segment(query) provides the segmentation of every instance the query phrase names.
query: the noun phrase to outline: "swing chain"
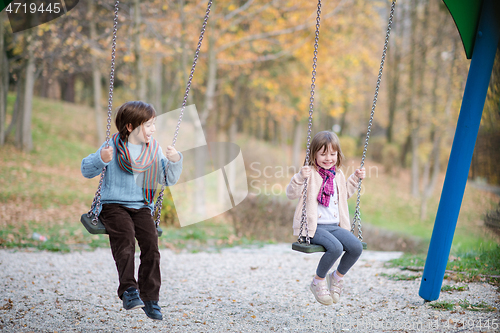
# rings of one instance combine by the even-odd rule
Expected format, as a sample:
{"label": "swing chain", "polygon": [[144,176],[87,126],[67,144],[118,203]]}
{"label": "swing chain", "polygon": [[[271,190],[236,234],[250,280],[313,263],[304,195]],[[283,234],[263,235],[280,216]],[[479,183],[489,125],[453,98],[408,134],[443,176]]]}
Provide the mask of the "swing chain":
{"label": "swing chain", "polygon": [[[207,25],[212,4],[212,0],[209,0],[206,11],[195,54],[193,62],[188,80],[178,121],[174,134],[172,145],[174,148],[182,120],[192,82],[199,55]],[[161,216],[161,212],[165,186],[167,183],[167,175],[169,164],[168,162],[165,169],[165,182],[162,186],[156,202],[154,207],[153,216],[156,215],[155,224],[158,228],[160,222]]]}
{"label": "swing chain", "polygon": [[[163,200],[164,192],[164,186],[162,183],[162,187],[154,207],[153,214],[151,215],[156,216],[155,222],[155,226],[158,227],[161,219],[161,213]],[[167,166],[165,173],[165,183],[167,179],[166,171],[167,173],[168,168]]]}
{"label": "swing chain", "polygon": [[[115,64],[116,46],[116,41],[118,21],[119,0],[116,0],[115,5],[114,15],[113,36],[112,43],[111,64],[110,81],[109,92],[108,105],[107,118],[106,143],[105,148],[109,148],[110,132],[111,125],[112,107],[113,94],[114,82]],[[101,174],[98,188],[96,192],[92,203],[91,208],[87,214],[88,218],[93,214],[94,216],[91,222],[96,227],[98,220],[98,214],[97,209],[101,204],[101,190],[103,181],[106,171],[106,167],[103,167]]]}
{"label": "swing chain", "polygon": [[119,2],[120,1],[116,0],[115,6],[115,10],[113,32],[112,48],[111,61],[110,84],[109,88],[108,109],[107,114],[108,118],[107,119],[106,144],[106,148],[110,147],[109,146],[110,134],[111,123],[112,107],[114,86],[115,68],[116,43],[117,28],[118,22],[118,8]]}
{"label": "swing chain", "polygon": [[[319,32],[320,24],[321,4],[321,0],[318,0],[317,11],[316,25],[315,38],[314,51],[312,71],[311,88],[310,96],[309,115],[307,142],[306,156],[304,166],[308,166],[310,163],[309,158],[310,150],[310,146],[312,126],[312,120],[314,105],[314,95],[316,76],[317,58],[318,52]],[[306,178],[304,182],[303,197],[303,203],[301,220],[300,231],[298,241],[300,244],[303,241],[302,236],[303,229],[305,226],[305,234],[306,232],[305,240],[308,245],[310,244],[310,239],[308,229],[306,210],[307,187],[308,183]]]}
{"label": "swing chain", "polygon": [[[396,0],[392,0],[390,15],[388,23],[380,66],[375,91],[366,137],[360,167],[360,169],[363,168],[366,156],[367,149],[374,117],[375,110],[378,97],[379,90],[381,82],[382,76],[388,45],[391,30],[392,26],[394,13],[395,9]],[[351,232],[353,233],[357,222],[358,233],[358,237],[361,242],[363,240],[361,227],[360,208],[360,203],[361,189],[362,179],[360,179],[358,183],[357,194],[357,199],[356,208],[351,228]]]}

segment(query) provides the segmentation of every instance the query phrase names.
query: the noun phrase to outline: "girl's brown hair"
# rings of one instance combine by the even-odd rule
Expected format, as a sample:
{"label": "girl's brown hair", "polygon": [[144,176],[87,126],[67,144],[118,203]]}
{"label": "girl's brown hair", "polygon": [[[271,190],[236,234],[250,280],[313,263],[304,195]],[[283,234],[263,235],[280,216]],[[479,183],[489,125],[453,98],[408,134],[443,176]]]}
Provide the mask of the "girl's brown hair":
{"label": "girl's brown hair", "polygon": [[141,101],[130,101],[123,104],[118,110],[116,114],[115,123],[121,139],[126,142],[130,133],[127,128],[128,123],[132,125],[132,130],[143,124],[143,123],[156,116],[156,111],[152,105]]}
{"label": "girl's brown hair", "polygon": [[338,136],[335,133],[327,131],[322,131],[317,133],[312,140],[310,147],[309,161],[309,165],[316,167],[316,153],[319,151],[328,150],[328,148],[331,144],[332,149],[337,152],[337,157],[336,168],[339,168],[342,164],[344,157],[343,153],[342,153]]}

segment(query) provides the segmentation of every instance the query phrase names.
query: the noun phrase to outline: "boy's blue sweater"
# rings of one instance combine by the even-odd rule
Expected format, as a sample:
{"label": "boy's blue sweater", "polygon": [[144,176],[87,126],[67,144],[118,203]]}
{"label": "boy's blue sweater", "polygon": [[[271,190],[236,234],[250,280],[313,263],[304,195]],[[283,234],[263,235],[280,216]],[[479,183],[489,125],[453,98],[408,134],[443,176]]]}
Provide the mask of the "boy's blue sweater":
{"label": "boy's blue sweater", "polygon": [[[105,147],[105,143],[95,152],[82,160],[81,169],[82,175],[87,178],[92,178],[100,174],[104,166],[108,166],[103,181],[101,192],[101,204],[117,203],[130,208],[138,209],[148,207],[153,211],[154,207],[154,202],[148,205],[145,201],[142,187],[143,181],[143,174],[136,174],[134,175],[124,171],[119,167],[116,156],[116,148],[114,145],[113,140],[109,140],[109,144],[113,149],[114,156],[110,162],[104,163],[101,158],[101,149]],[[164,155],[160,146],[156,160],[159,161],[161,175],[165,174],[164,169],[168,163],[167,186],[174,185],[178,180],[182,171],[183,156],[179,151],[180,160],[176,162],[169,161]],[[134,150],[135,147],[129,147],[131,156],[138,155]],[[100,213],[102,207],[97,207],[97,213]]]}

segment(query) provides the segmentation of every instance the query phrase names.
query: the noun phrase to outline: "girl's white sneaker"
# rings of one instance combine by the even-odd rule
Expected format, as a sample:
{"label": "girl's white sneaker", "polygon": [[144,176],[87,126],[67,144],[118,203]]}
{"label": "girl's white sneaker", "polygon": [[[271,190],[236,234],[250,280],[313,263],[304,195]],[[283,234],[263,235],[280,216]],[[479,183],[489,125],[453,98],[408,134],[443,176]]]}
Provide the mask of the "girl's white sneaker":
{"label": "girl's white sneaker", "polygon": [[318,302],[324,305],[329,305],[333,304],[333,301],[328,288],[327,282],[326,280],[322,280],[315,284],[313,283],[315,282],[311,282],[310,287],[310,289],[314,296]]}
{"label": "girl's white sneaker", "polygon": [[333,303],[338,303],[340,299],[340,295],[342,291],[343,287],[343,280],[337,282],[337,280],[333,277],[333,273],[329,274],[327,274],[326,278]]}

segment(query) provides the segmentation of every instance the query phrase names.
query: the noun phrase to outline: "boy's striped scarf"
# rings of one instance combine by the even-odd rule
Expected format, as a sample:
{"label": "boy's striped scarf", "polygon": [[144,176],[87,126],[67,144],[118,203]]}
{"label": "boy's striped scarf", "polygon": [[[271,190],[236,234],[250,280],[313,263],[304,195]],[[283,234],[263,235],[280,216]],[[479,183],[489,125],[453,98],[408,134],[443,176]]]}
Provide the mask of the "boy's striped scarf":
{"label": "boy's striped scarf", "polygon": [[328,170],[321,167],[316,164],[318,172],[323,180],[317,199],[319,203],[326,207],[329,207],[330,200],[330,196],[334,194],[334,180],[336,172],[335,171],[335,166]]}
{"label": "boy's striped scarf", "polygon": [[126,144],[120,137],[118,132],[113,135],[112,139],[115,145],[117,152],[117,161],[119,166],[122,170],[131,174],[138,173],[144,173],[144,177],[143,190],[145,202],[148,204],[152,203],[154,198],[158,181],[158,167],[156,159],[159,147],[158,142],[151,137],[151,141],[144,146],[139,156],[135,161],[131,160],[130,154]]}

